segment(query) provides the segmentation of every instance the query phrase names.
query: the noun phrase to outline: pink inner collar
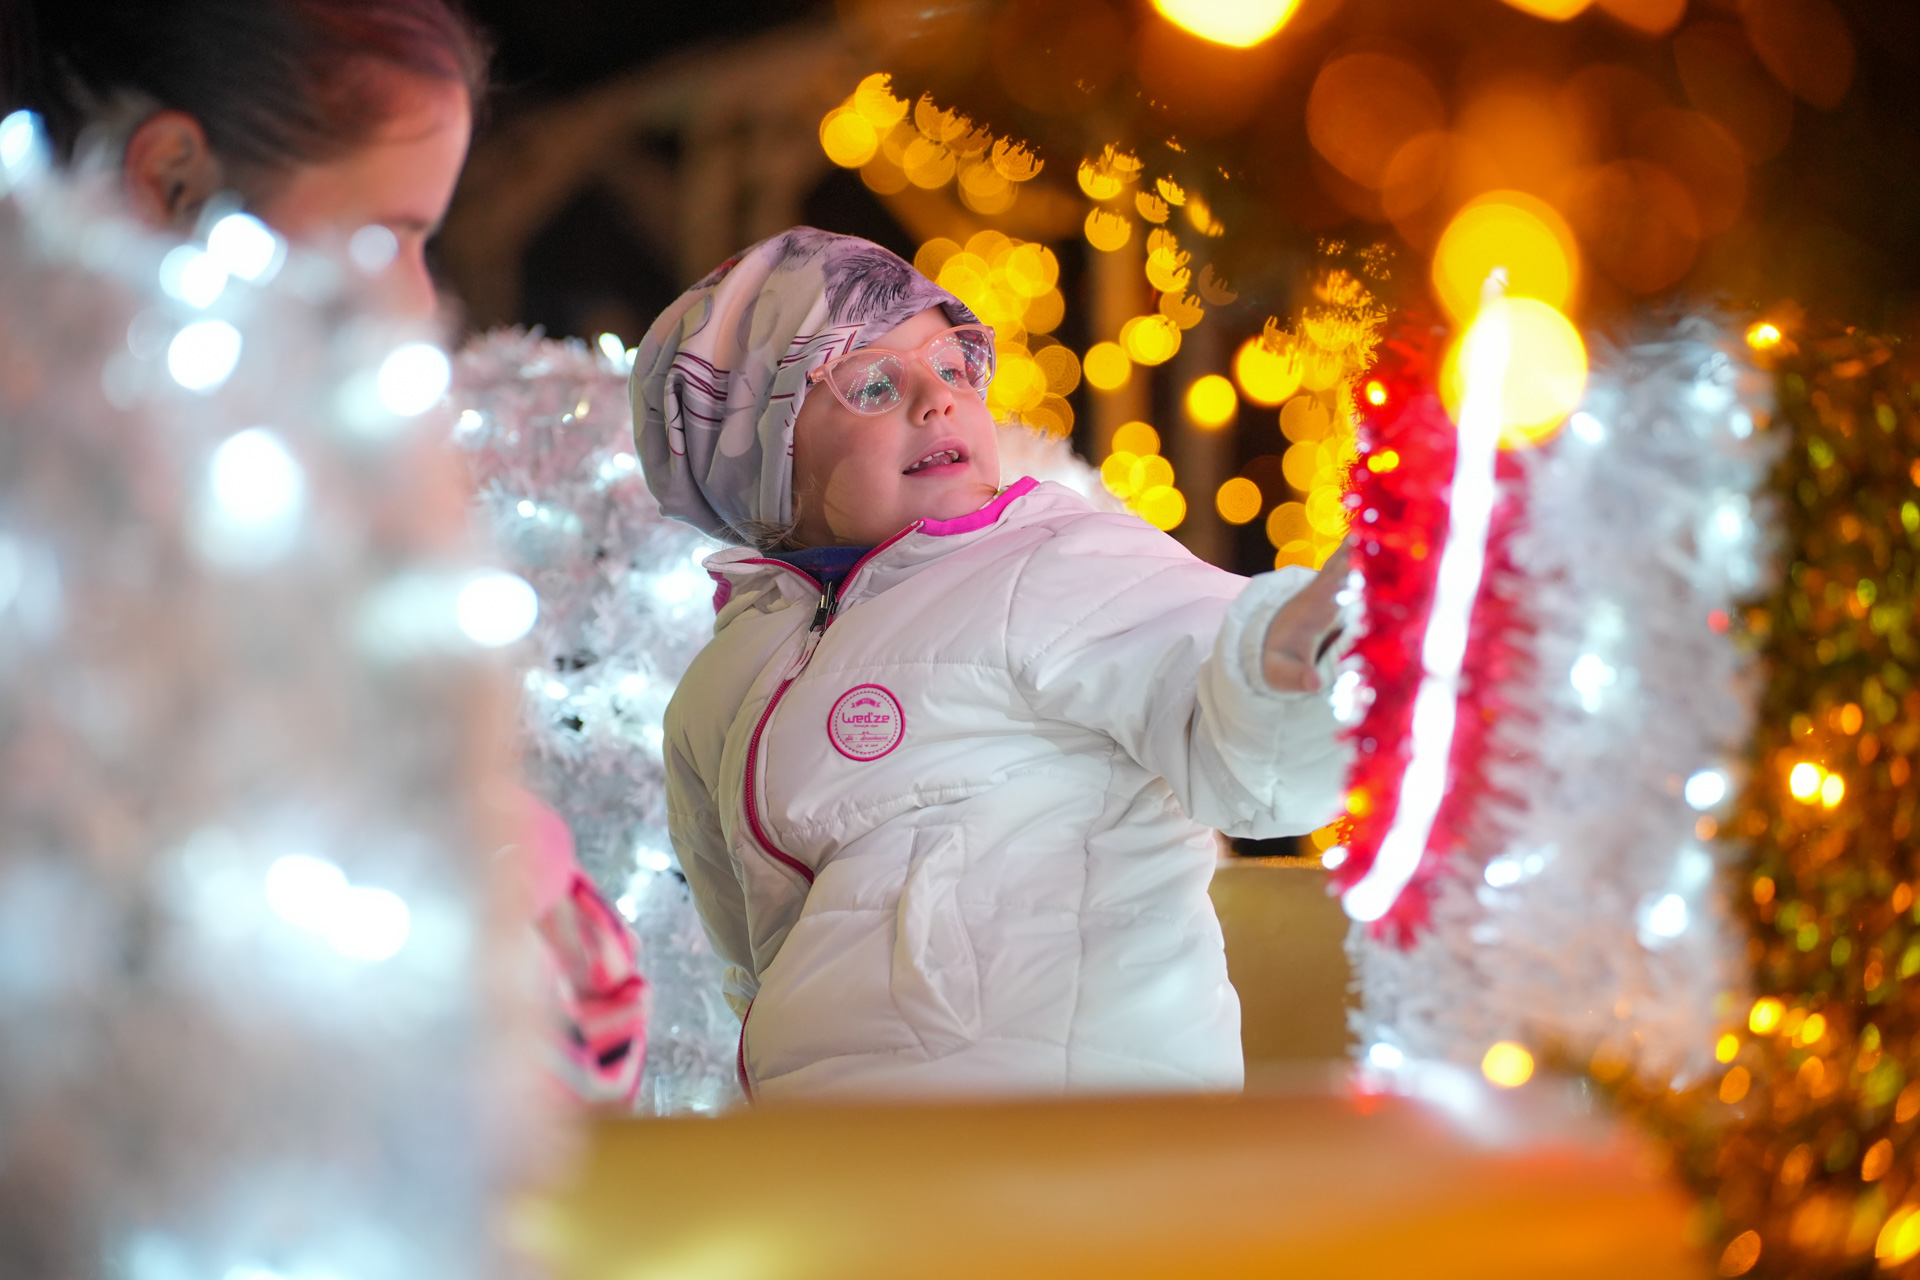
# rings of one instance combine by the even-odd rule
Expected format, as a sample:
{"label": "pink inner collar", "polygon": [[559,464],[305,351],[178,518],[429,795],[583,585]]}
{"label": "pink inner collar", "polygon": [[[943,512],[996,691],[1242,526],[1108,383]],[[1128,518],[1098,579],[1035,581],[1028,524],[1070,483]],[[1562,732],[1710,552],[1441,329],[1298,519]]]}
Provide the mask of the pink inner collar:
{"label": "pink inner collar", "polygon": [[926,520],[921,523],[918,531],[930,536],[942,537],[968,533],[988,526],[998,520],[1008,504],[1032,490],[1038,483],[1033,477],[1023,477],[1002,491],[997,497],[975,512],[948,520]]}

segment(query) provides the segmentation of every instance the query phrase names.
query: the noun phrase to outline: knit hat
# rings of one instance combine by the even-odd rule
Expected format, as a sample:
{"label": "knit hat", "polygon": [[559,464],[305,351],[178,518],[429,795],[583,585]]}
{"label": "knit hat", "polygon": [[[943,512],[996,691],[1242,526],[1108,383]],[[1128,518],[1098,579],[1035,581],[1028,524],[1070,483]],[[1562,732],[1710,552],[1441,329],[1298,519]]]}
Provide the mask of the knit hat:
{"label": "knit hat", "polygon": [[928,308],[943,306],[954,325],[979,321],[955,296],[933,284],[897,255],[864,239],[799,226],[749,247],[688,290],[658,317],[638,347],[630,383],[636,445],[650,489],[664,513],[730,542],[745,542],[740,526],[790,522],[793,429],[814,368],[865,345]]}

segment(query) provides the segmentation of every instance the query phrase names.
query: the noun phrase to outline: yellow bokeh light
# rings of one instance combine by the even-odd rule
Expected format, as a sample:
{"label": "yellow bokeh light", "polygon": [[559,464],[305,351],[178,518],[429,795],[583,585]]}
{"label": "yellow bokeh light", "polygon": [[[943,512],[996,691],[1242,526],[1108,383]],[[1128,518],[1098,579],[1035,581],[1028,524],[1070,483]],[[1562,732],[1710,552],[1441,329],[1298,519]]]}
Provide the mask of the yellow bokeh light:
{"label": "yellow bokeh light", "polygon": [[1234,376],[1247,399],[1256,404],[1272,407],[1283,403],[1299,388],[1306,361],[1295,344],[1288,342],[1281,345],[1272,344],[1262,335],[1245,340],[1237,352],[1233,361]]}
{"label": "yellow bokeh light", "polygon": [[1056,287],[1032,299],[1028,304],[1025,317],[1026,328],[1035,333],[1051,333],[1064,318],[1065,302],[1064,297]]}
{"label": "yellow bokeh light", "polygon": [[1181,329],[1170,319],[1162,314],[1130,318],[1122,327],[1119,341],[1133,362],[1151,366],[1161,364],[1176,355],[1181,345]]}
{"label": "yellow bokeh light", "polygon": [[1740,1102],[1747,1094],[1751,1085],[1751,1076],[1745,1067],[1735,1066],[1723,1077],[1718,1093],[1721,1101],[1730,1105]]}
{"label": "yellow bokeh light", "polygon": [[953,179],[958,161],[949,148],[922,136],[910,143],[904,154],[902,166],[908,179],[913,185],[926,189],[937,189]]}
{"label": "yellow bokeh light", "polygon": [[1822,805],[1827,808],[1834,808],[1841,802],[1845,793],[1845,781],[1837,774],[1830,773],[1820,782],[1819,797]]}
{"label": "yellow bokeh light", "polygon": [[1194,328],[1205,316],[1204,308],[1189,294],[1169,292],[1161,294],[1157,309],[1183,330]]}
{"label": "yellow bokeh light", "polygon": [[1768,322],[1757,322],[1747,330],[1746,341],[1751,348],[1757,351],[1769,350],[1779,345],[1783,335],[1777,326]]}
{"label": "yellow bokeh light", "polygon": [[1096,207],[1089,212],[1084,224],[1085,237],[1091,246],[1098,250],[1110,252],[1121,248],[1131,239],[1132,223],[1124,214]]}
{"label": "yellow bokeh light", "polygon": [[1434,251],[1431,276],[1437,299],[1457,322],[1477,313],[1484,281],[1496,269],[1506,270],[1508,294],[1538,300],[1558,310],[1567,309],[1577,293],[1580,272],[1578,244],[1563,218],[1550,206],[1535,197],[1517,191],[1500,191],[1475,199],[1454,216]]}
{"label": "yellow bokeh light", "polygon": [[1208,41],[1238,48],[1254,46],[1274,36],[1292,16],[1300,0],[1153,0],[1154,7],[1170,22]]}
{"label": "yellow bokeh light", "polygon": [[1150,253],[1145,265],[1145,274],[1150,284],[1161,293],[1183,293],[1191,283],[1191,271],[1185,266],[1191,255],[1175,250],[1159,249]]}
{"label": "yellow bokeh light", "polygon": [[1825,1017],[1818,1013],[1812,1013],[1806,1017],[1793,1037],[1793,1041],[1797,1046],[1804,1047],[1816,1044],[1825,1036],[1827,1025]]}
{"label": "yellow bokeh light", "polygon": [[1116,452],[1125,451],[1137,456],[1153,455],[1159,453],[1161,446],[1159,434],[1151,425],[1140,421],[1130,421],[1116,429],[1113,439],[1113,448]]}
{"label": "yellow bokeh light", "polygon": [[1082,362],[1082,370],[1087,382],[1097,390],[1112,391],[1124,386],[1130,378],[1132,363],[1124,349],[1118,343],[1103,341],[1096,344],[1088,350]]}
{"label": "yellow bokeh light", "polygon": [[1225,234],[1225,227],[1214,215],[1209,204],[1199,194],[1190,194],[1185,207],[1187,218],[1196,231],[1210,238],[1216,238]]}
{"label": "yellow bokeh light", "polygon": [[1788,779],[1789,790],[1794,797],[1803,801],[1810,801],[1820,794],[1823,771],[1816,765],[1809,762],[1802,762],[1793,766]]}
{"label": "yellow bokeh light", "polygon": [[821,123],[819,135],[823,151],[834,164],[846,168],[858,168],[872,160],[879,148],[880,134],[872,122],[858,111],[842,107],[828,113]]}
{"label": "yellow bokeh light", "polygon": [[934,237],[920,246],[913,259],[915,269],[930,280],[937,280],[948,261],[963,250],[961,245],[947,237]]}
{"label": "yellow bokeh light", "polygon": [[1026,298],[1038,297],[1054,287],[1059,275],[1058,259],[1051,250],[1042,245],[1028,243],[1011,249],[1006,256],[1003,269],[1010,287]]}
{"label": "yellow bokeh light", "polygon": [[1761,1035],[1769,1034],[1781,1024],[1785,1012],[1783,1003],[1775,997],[1763,997],[1755,1001],[1750,1011],[1748,1024],[1751,1031]]}
{"label": "yellow bokeh light", "polygon": [[1588,7],[1593,0],[1505,0],[1513,7],[1527,13],[1553,21],[1565,21],[1577,15]]}
{"label": "yellow bokeh light", "polygon": [[1109,457],[1102,462],[1100,470],[1103,484],[1110,492],[1123,499],[1132,496],[1131,481],[1134,463],[1138,460],[1137,455],[1129,451],[1116,449]]}
{"label": "yellow bokeh light", "polygon": [[1376,380],[1367,382],[1364,392],[1366,401],[1371,405],[1377,407],[1383,406],[1389,397],[1385,385]]}
{"label": "yellow bokeh light", "polygon": [[1126,182],[1109,168],[1091,161],[1082,161],[1077,172],[1078,183],[1084,194],[1095,201],[1104,201],[1116,197],[1124,188]]}
{"label": "yellow bokeh light", "polygon": [[[1577,329],[1556,308],[1532,298],[1518,297],[1499,301],[1507,322],[1510,347],[1502,393],[1502,448],[1536,444],[1551,436],[1580,402],[1585,389],[1587,367],[1585,347]],[[1478,320],[1448,352],[1441,372],[1441,394],[1449,413],[1456,417],[1464,394],[1466,353],[1486,332]]]}
{"label": "yellow bokeh light", "polygon": [[1311,541],[1312,527],[1308,520],[1304,503],[1290,501],[1276,506],[1269,514],[1266,521],[1265,530],[1269,543],[1277,549],[1297,541]]}
{"label": "yellow bokeh light", "polygon": [[1138,514],[1150,524],[1164,531],[1170,531],[1183,522],[1187,511],[1186,497],[1178,490],[1168,485],[1159,485],[1141,492],[1134,502],[1134,507]]}
{"label": "yellow bokeh light", "polygon": [[860,80],[851,99],[851,106],[872,123],[879,132],[883,133],[902,121],[910,107],[909,103],[894,96],[891,90],[891,76],[886,73],[874,73]]}
{"label": "yellow bokeh light", "polygon": [[1323,439],[1333,427],[1333,418],[1315,395],[1306,394],[1293,397],[1288,401],[1279,416],[1282,433],[1287,439],[1297,442],[1309,442]]}
{"label": "yellow bokeh light", "polygon": [[1732,1061],[1739,1051],[1739,1038],[1731,1031],[1720,1036],[1716,1042],[1715,1051],[1716,1060],[1724,1064]]}
{"label": "yellow bokeh light", "polygon": [[1316,536],[1322,539],[1337,539],[1345,536],[1349,526],[1349,515],[1339,492],[1324,488],[1316,488],[1309,496],[1305,504],[1308,520]]}
{"label": "yellow bokeh light", "polygon": [[1490,1083],[1503,1088],[1515,1088],[1527,1082],[1534,1072],[1534,1059],[1530,1051],[1517,1042],[1502,1040],[1490,1046],[1483,1057],[1481,1067],[1483,1075]]}
{"label": "yellow bokeh light", "polygon": [[1259,516],[1263,500],[1258,484],[1244,477],[1234,477],[1222,483],[1216,493],[1215,506],[1221,518],[1229,524],[1242,525],[1249,523]]}
{"label": "yellow bokeh light", "polygon": [[1891,1215],[1877,1236],[1874,1253],[1883,1267],[1891,1268],[1905,1263],[1920,1255],[1920,1207],[1909,1205],[1901,1208]]}
{"label": "yellow bokeh light", "polygon": [[1136,494],[1143,494],[1156,487],[1169,487],[1174,484],[1175,474],[1172,465],[1164,457],[1154,454],[1136,458],[1129,477],[1131,490]]}
{"label": "yellow bokeh light", "polygon": [[1060,396],[1067,396],[1077,387],[1081,376],[1080,362],[1070,348],[1057,344],[1044,347],[1034,353],[1033,359],[1043,375],[1049,393]]}
{"label": "yellow bokeh light", "polygon": [[1207,374],[1196,380],[1189,388],[1185,398],[1188,415],[1195,424],[1207,428],[1218,428],[1231,422],[1237,414],[1238,398],[1232,383],[1226,378],[1217,374]]}
{"label": "yellow bokeh light", "polygon": [[1142,218],[1148,222],[1158,224],[1165,223],[1170,215],[1170,207],[1158,195],[1143,191],[1135,195],[1135,208]]}

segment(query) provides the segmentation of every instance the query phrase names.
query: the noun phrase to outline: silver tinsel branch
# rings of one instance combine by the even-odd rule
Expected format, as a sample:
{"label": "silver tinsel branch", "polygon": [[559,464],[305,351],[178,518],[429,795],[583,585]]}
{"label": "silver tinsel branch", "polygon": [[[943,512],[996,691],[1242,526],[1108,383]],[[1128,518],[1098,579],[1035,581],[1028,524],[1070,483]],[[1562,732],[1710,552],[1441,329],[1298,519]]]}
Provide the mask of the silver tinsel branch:
{"label": "silver tinsel branch", "polygon": [[[738,1020],[721,998],[721,967],[702,930],[666,833],[661,727],[663,710],[692,657],[712,634],[712,584],[699,563],[717,543],[659,512],[635,464],[625,353],[502,331],[477,339],[460,355],[453,398],[460,411],[452,436],[474,476],[476,507],[504,562],[535,585],[542,610],[529,641],[521,691],[521,732],[528,785],[565,817],[573,830],[583,866],[640,935],[640,965],[654,995],[639,1108],[655,1114],[711,1111],[734,1101]],[[1104,509],[1122,509],[1064,439],[1009,425],[1000,432],[1003,479],[1031,475],[1069,485]]]}
{"label": "silver tinsel branch", "polygon": [[446,384],[445,355],[355,299],[371,288],[350,266],[290,248],[254,219],[216,210],[191,244],[157,240],[119,216],[107,192],[51,174],[30,116],[0,120],[0,1273],[14,1280],[336,1277],[397,1280],[501,1274],[498,1218],[546,1117],[532,1048],[541,1029],[521,968],[533,936],[494,877],[510,839],[490,805],[510,776],[502,674],[475,638],[510,631],[516,588],[469,556],[454,477],[428,410]]}
{"label": "silver tinsel branch", "polygon": [[1737,1012],[1743,987],[1743,939],[1724,902],[1726,843],[1713,839],[1715,818],[1739,788],[1738,761],[1751,726],[1758,686],[1734,637],[1740,603],[1760,589],[1770,565],[1760,495],[1774,443],[1756,430],[1755,411],[1768,394],[1738,340],[1712,319],[1693,316],[1645,342],[1596,353],[1585,405],[1555,441],[1527,459],[1527,518],[1513,545],[1536,625],[1531,664],[1505,693],[1521,713],[1502,725],[1495,748],[1508,756],[1493,777],[1518,806],[1501,817],[1501,847],[1465,851],[1436,896],[1432,929],[1406,952],[1353,931],[1348,944],[1361,1004],[1351,1017],[1360,1050],[1378,1066],[1426,1058],[1477,1064],[1491,1043],[1505,1039],[1583,1056],[1604,1052],[1653,1079],[1683,1082],[1712,1067],[1715,1035]]}
{"label": "silver tinsel branch", "polygon": [[478,511],[504,562],[535,585],[541,617],[520,653],[526,660],[518,695],[526,783],[569,822],[583,867],[632,924],[640,940],[640,967],[652,991],[646,1064],[637,1106],[654,1114],[713,1111],[736,1097],[734,1062],[740,1023],[721,997],[721,965],[710,949],[667,837],[661,717],[691,658],[711,635],[713,585],[699,563],[717,544],[688,526],[661,516],[638,469],[631,429],[626,360],[579,344],[503,331],[474,340],[459,357],[454,400],[460,410],[452,438],[470,466]]}

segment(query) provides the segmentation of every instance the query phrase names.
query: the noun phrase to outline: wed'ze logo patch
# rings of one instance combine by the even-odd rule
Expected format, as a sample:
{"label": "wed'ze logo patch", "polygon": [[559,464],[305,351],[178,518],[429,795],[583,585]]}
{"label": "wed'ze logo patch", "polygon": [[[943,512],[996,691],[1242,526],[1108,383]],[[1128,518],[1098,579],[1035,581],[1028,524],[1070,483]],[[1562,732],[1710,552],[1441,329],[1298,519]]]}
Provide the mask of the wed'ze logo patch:
{"label": "wed'ze logo patch", "polygon": [[870,761],[886,755],[899,745],[904,733],[904,714],[898,699],[882,685],[866,684],[852,688],[838,698],[829,713],[827,728],[830,740],[841,754],[854,761]]}

